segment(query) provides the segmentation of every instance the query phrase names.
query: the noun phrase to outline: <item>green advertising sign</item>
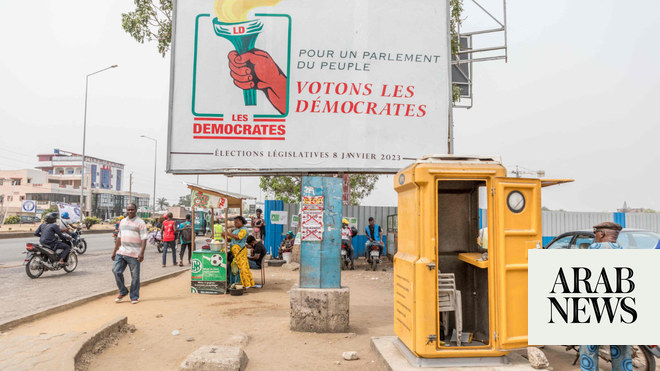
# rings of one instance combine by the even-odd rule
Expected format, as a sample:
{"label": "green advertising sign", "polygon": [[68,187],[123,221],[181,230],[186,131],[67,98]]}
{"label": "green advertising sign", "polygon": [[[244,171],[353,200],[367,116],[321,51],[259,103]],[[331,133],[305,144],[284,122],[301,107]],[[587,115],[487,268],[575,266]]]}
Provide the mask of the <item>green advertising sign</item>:
{"label": "green advertising sign", "polygon": [[193,281],[226,281],[227,277],[226,271],[227,265],[226,253],[217,251],[194,251],[192,255],[191,277]]}

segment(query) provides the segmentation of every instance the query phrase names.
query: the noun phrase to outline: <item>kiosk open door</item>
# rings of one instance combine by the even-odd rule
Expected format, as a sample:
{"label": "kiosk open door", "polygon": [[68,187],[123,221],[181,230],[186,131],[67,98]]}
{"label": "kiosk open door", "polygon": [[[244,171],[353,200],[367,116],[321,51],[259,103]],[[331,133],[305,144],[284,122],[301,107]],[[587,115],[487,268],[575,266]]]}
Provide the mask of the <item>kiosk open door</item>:
{"label": "kiosk open door", "polygon": [[495,178],[491,194],[495,206],[494,229],[491,233],[495,240],[492,248],[496,250],[488,253],[495,261],[495,297],[497,329],[500,333],[494,334],[500,350],[507,350],[527,347],[528,335],[528,249],[541,248],[542,239],[541,202],[540,179],[512,178]]}

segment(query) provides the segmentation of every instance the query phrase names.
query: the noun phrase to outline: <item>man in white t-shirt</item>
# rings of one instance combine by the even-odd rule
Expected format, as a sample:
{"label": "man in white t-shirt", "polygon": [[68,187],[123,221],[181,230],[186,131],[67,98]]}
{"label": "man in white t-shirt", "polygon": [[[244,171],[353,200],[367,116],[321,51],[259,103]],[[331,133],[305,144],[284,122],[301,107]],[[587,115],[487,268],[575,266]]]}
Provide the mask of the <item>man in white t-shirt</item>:
{"label": "man in white t-shirt", "polygon": [[119,291],[119,296],[114,300],[119,303],[129,292],[124,283],[124,277],[123,273],[127,266],[129,266],[131,274],[130,299],[132,304],[137,304],[139,297],[140,280],[139,276],[140,272],[140,264],[143,260],[146,247],[147,234],[147,227],[143,220],[136,215],[137,208],[134,203],[129,203],[126,209],[127,213],[127,217],[120,222],[118,234],[112,256],[114,262],[113,271]]}

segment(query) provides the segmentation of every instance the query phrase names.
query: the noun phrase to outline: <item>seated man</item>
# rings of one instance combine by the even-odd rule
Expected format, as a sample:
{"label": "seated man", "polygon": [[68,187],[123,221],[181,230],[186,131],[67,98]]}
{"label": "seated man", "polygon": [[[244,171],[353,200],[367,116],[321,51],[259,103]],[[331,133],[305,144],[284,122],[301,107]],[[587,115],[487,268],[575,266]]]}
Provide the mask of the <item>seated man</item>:
{"label": "seated man", "polygon": [[281,258],[282,254],[285,252],[291,252],[293,248],[295,237],[292,231],[288,231],[286,236],[284,240],[281,243],[279,249],[278,257]]}
{"label": "seated man", "polygon": [[384,245],[383,240],[384,237],[382,229],[379,225],[375,224],[375,221],[373,217],[369,217],[368,221],[369,225],[365,229],[365,233],[368,239],[365,245],[365,254],[368,262],[371,263],[371,258],[370,254],[372,246],[378,246],[379,253],[382,258]]}
{"label": "seated man", "polygon": [[46,215],[44,219],[45,223],[41,224],[35,232],[34,235],[40,237],[40,244],[50,247],[53,251],[57,252],[60,248],[62,251],[59,255],[59,260],[58,264],[62,265],[66,265],[65,261],[68,257],[71,246],[69,244],[62,242],[56,238],[56,235],[60,237],[62,241],[66,241],[67,237],[62,233],[59,227],[56,223],[58,215],[55,211]]}
{"label": "seated man", "polygon": [[251,269],[261,269],[263,260],[266,254],[266,249],[262,242],[257,240],[253,235],[247,237],[246,243],[252,250],[252,256],[248,256],[248,262]]}
{"label": "seated man", "polygon": [[342,225],[341,234],[342,244],[347,246],[347,250],[348,256],[351,262],[351,270],[354,269],[354,250],[352,246],[352,239],[354,236],[353,230],[349,226],[349,221],[345,217],[342,221]]}

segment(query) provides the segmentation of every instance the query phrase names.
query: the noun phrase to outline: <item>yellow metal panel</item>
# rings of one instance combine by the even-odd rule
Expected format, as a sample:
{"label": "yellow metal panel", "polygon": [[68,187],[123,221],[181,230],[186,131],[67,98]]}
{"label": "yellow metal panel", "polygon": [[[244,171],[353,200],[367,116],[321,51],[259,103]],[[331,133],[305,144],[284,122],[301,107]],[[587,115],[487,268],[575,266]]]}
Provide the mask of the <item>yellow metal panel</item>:
{"label": "yellow metal panel", "polygon": [[[527,275],[528,271],[527,250],[541,245],[541,196],[540,191],[541,185],[539,179],[507,178],[496,178],[494,194],[495,214],[494,247],[489,249],[489,257],[495,260],[496,316],[498,337],[496,341],[499,349],[503,350],[526,347],[528,338],[527,319]],[[507,197],[514,191],[521,192],[525,199],[525,205],[523,210],[516,213],[507,206]]]}
{"label": "yellow metal panel", "polygon": [[409,349],[414,349],[413,335],[414,325],[414,314],[413,312],[415,303],[413,294],[414,284],[414,263],[418,258],[414,255],[408,254],[398,251],[394,258],[394,329],[395,333]]}

